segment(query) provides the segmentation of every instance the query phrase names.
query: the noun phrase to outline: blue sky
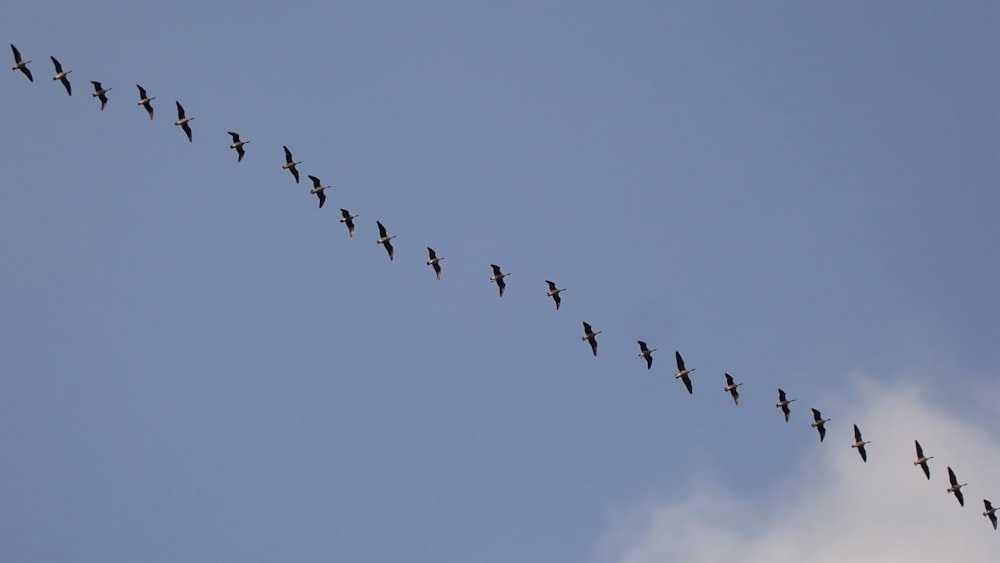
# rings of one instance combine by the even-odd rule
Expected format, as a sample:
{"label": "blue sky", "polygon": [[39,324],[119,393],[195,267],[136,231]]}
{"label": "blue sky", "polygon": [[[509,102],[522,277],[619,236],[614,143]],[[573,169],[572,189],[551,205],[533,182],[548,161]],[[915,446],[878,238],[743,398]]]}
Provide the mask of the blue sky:
{"label": "blue sky", "polygon": [[[4,120],[0,142],[0,358],[0,546],[10,561],[712,561],[746,553],[769,562],[935,556],[988,561],[1000,539],[981,515],[982,497],[1000,501],[998,406],[1000,147],[1000,11],[993,2],[704,3],[474,2],[180,3],[23,3],[6,6],[0,36],[31,60],[34,83],[9,70],[0,87]],[[674,349],[695,369],[693,396],[672,378]],[[934,456],[930,483],[910,464],[913,438]],[[964,510],[944,492],[949,464],[968,485]],[[72,70],[73,97],[52,81],[51,54]],[[849,446],[853,422],[872,440],[866,465]],[[374,243],[378,219],[396,236],[394,262]],[[832,418],[823,445],[808,424],[809,406]],[[779,385],[796,399],[788,425],[773,406]],[[281,169],[283,144],[301,161],[302,185]],[[597,359],[580,339],[583,320],[602,331]],[[193,144],[173,124],[177,99],[192,118]],[[502,300],[489,280],[491,262],[512,273]],[[738,408],[722,390],[724,371],[744,383]],[[321,211],[305,174],[333,185]],[[545,295],[545,278],[567,288],[559,312]],[[153,122],[137,104],[137,82],[155,97]],[[425,263],[427,245],[445,257],[440,282]],[[338,222],[340,206],[360,215],[353,239]],[[91,95],[90,79],[112,88],[105,112]],[[637,356],[640,338],[658,351],[650,371]],[[227,130],[251,141],[238,165]]]}

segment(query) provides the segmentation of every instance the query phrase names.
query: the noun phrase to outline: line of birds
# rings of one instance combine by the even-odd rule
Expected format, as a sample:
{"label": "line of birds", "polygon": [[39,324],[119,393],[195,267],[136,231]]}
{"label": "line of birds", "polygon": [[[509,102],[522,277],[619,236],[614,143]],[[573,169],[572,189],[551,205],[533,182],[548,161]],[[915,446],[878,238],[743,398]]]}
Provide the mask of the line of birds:
{"label": "line of birds", "polygon": [[[675,351],[676,372],[673,377],[682,381],[689,394],[693,394],[691,375],[696,368],[687,368],[679,351]],[[391,242],[397,235],[390,235],[381,221],[376,221],[379,235],[375,242],[384,247],[390,260],[394,260],[394,249]],[[194,141],[190,124],[194,117],[188,117],[180,102],[175,101],[178,118],[173,125],[181,127],[190,143]],[[61,64],[54,56],[49,56],[56,70],[52,80],[59,80],[65,88],[68,95],[73,95],[68,76],[73,70],[64,70]],[[491,263],[492,274],[488,279],[497,285],[499,296],[503,297],[506,286],[505,278],[512,274]],[[850,447],[857,450],[864,463],[868,462],[866,446],[872,442],[864,440],[860,428],[853,424],[854,440]],[[947,466],[950,485],[945,492],[954,494],[960,505],[964,507],[964,497],[961,490],[967,483],[960,484],[952,468]],[[301,181],[297,167],[302,161],[296,161],[287,146],[283,146],[285,161],[281,168],[289,171],[297,184]],[[11,43],[15,63],[12,70],[21,72],[33,83],[33,76],[27,65],[33,61],[23,59],[18,49]],[[308,175],[313,185],[309,193],[316,195],[319,202],[318,207],[322,208],[327,198],[325,191],[332,186],[322,184],[318,176]],[[588,342],[594,356],[598,353],[597,335],[603,332],[595,329],[587,322],[582,322],[584,331],[581,339]],[[934,456],[926,456],[919,442],[915,440],[916,456],[913,466],[920,466],[929,481],[930,477],[928,462]],[[818,430],[820,442],[824,440],[826,433],[825,424],[832,419],[823,417],[819,410],[812,408],[813,420],[810,425]],[[229,131],[232,141],[229,147],[237,152],[237,162],[241,162],[245,155],[245,147],[250,141],[243,141],[238,133]],[[729,393],[738,407],[740,400],[738,389],[743,383],[735,381],[732,375],[724,373],[726,384],[722,389]],[[786,423],[790,420],[790,404],[797,399],[788,399],[785,390],[778,388],[778,402],[774,405],[783,412]],[[94,88],[92,96],[99,99],[102,112],[108,104],[107,94],[112,88],[105,88],[100,81],[90,81]],[[556,282],[544,280],[548,287],[545,297],[551,297],[558,312],[562,301],[560,294],[566,289],[557,287]],[[139,93],[138,105],[143,106],[152,121],[154,110],[151,103],[156,97],[150,97],[141,85],[136,85]],[[428,256],[427,265],[431,267],[439,281],[442,271],[440,263],[445,257],[439,257],[433,248],[427,246]],[[646,362],[647,370],[652,369],[654,348],[650,349],[645,341],[638,340],[639,357]],[[355,232],[354,219],[360,216],[342,208],[340,222],[345,224],[351,238]],[[982,515],[989,519],[995,530],[998,526],[997,508],[987,499],[983,499],[985,510]]]}

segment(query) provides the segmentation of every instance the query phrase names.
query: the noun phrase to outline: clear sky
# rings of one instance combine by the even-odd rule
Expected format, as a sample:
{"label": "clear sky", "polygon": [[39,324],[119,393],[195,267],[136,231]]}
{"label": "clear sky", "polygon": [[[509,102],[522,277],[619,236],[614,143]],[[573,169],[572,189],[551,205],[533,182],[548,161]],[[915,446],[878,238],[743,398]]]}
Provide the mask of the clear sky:
{"label": "clear sky", "polygon": [[[1000,538],[982,515],[984,497],[1000,503],[1000,296],[1000,7],[991,1],[776,2],[181,2],[8,2],[0,19],[0,42],[18,46],[36,80],[7,69],[0,87],[0,559],[13,562],[256,561],[632,563],[659,561],[996,561]],[[692,396],[673,378],[675,349],[694,367]],[[914,438],[933,456],[930,482],[912,464]],[[945,490],[947,465],[966,483],[964,509]],[[378,219],[396,236],[394,262],[375,243]],[[302,184],[281,168],[284,144],[301,160]],[[193,144],[174,125],[176,99],[192,118]],[[856,422],[871,442],[865,464],[850,447]],[[52,54],[71,72],[72,97],[53,79]],[[489,281],[491,262],[511,273],[503,299]],[[596,359],[581,338],[583,320],[602,332]],[[831,419],[823,444],[809,424],[811,406]],[[743,383],[739,407],[722,391],[724,371]],[[789,424],[774,406],[778,386],[795,399]],[[559,312],[545,295],[547,278],[566,288]],[[440,282],[425,263],[427,245],[444,257]],[[90,79],[112,88],[105,111],[91,95]],[[319,210],[307,173],[332,186]],[[359,215],[353,239],[338,221],[341,206]],[[154,121],[138,105],[137,83],[154,96]],[[638,356],[637,339],[657,349],[651,371]],[[227,130],[250,142],[238,164]]]}

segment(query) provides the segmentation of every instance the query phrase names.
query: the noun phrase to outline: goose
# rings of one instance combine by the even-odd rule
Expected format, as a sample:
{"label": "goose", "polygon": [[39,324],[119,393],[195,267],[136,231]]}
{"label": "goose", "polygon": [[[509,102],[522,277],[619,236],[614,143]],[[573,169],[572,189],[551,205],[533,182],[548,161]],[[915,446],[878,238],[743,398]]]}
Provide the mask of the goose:
{"label": "goose", "polygon": [[729,373],[724,373],[727,385],[722,389],[725,391],[730,393],[733,398],[736,405],[739,406],[739,394],[737,388],[743,384],[741,383],[735,383],[733,378]]}
{"label": "goose", "polygon": [[440,280],[441,274],[441,268],[439,262],[445,258],[443,257],[437,257],[436,252],[431,247],[427,247],[429,258],[425,264],[432,266],[438,280]]}
{"label": "goose", "polygon": [[781,388],[778,389],[779,401],[775,406],[782,409],[787,424],[789,420],[790,415],[790,411],[789,406],[790,402],[794,402],[796,399],[787,400],[786,394]]}
{"label": "goose", "polygon": [[97,97],[101,102],[101,110],[103,111],[105,108],[108,100],[107,97],[107,92],[111,90],[111,88],[103,88],[101,82],[97,81],[90,81],[94,87],[94,92],[92,93],[92,97]]}
{"label": "goose", "polygon": [[340,210],[343,217],[338,221],[344,223],[348,229],[350,238],[354,236],[355,227],[353,219],[359,217],[359,215],[352,215],[348,210],[341,208]]}
{"label": "goose", "polygon": [[690,369],[686,369],[683,358],[678,351],[675,351],[675,358],[678,371],[673,377],[682,379],[683,382],[690,395],[693,394],[693,390],[691,381],[689,375],[691,372],[695,371],[695,368]]}
{"label": "goose", "polygon": [[918,441],[915,440],[917,459],[913,462],[913,466],[920,465],[924,473],[928,480],[930,479],[930,471],[927,462],[929,459],[933,459],[933,455],[929,457],[925,456],[922,448]]}
{"label": "goose", "polygon": [[27,61],[22,60],[21,54],[15,46],[11,44],[11,49],[12,49],[15,62],[15,66],[12,67],[12,70],[19,70],[33,83],[33,77],[27,66],[28,63],[33,62],[29,60]]}
{"label": "goose", "polygon": [[856,424],[854,424],[854,430],[855,442],[850,446],[857,449],[863,461],[866,462],[867,460],[867,456],[865,446],[865,444],[872,443],[869,441],[863,441],[861,432]]}
{"label": "goose", "polygon": [[648,349],[646,342],[642,341],[637,341],[640,349],[638,356],[646,361],[648,370],[650,369],[653,361],[652,353],[658,349]]}
{"label": "goose", "polygon": [[377,225],[379,230],[380,236],[376,241],[377,244],[382,244],[385,248],[391,261],[393,259],[393,248],[390,242],[391,239],[396,238],[396,235],[388,236],[387,233],[386,228],[382,225],[380,221],[377,221]]}
{"label": "goose", "polygon": [[146,91],[142,86],[137,84],[137,87],[139,92],[140,98],[136,105],[142,105],[148,113],[150,119],[153,120],[154,111],[151,105],[151,101],[155,99],[155,97],[149,97],[146,92]]}
{"label": "goose", "polygon": [[192,142],[192,134],[189,122],[195,118],[186,117],[185,111],[181,104],[177,101],[175,101],[178,115],[178,120],[173,124],[176,126],[181,126],[190,142]]}
{"label": "goose", "polygon": [[825,423],[830,421],[832,419],[823,419],[820,412],[817,409],[813,408],[812,409],[814,421],[810,426],[817,428],[820,436],[821,443],[825,437]]}
{"label": "goose", "polygon": [[580,339],[588,341],[592,350],[594,356],[598,355],[597,354],[597,346],[596,335],[601,333],[603,331],[593,331],[591,326],[588,322],[583,322],[584,334]]}
{"label": "goose", "polygon": [[495,264],[491,264],[493,275],[488,279],[491,281],[496,282],[499,290],[499,296],[502,297],[505,290],[505,286],[504,277],[510,275],[510,273],[502,273],[500,267]]}
{"label": "goose", "polygon": [[290,151],[287,146],[283,146],[284,151],[285,155],[285,159],[286,163],[282,165],[282,169],[286,169],[290,171],[295,179],[296,183],[299,183],[299,173],[295,166],[302,163],[293,161],[292,155]]}
{"label": "goose", "polygon": [[558,311],[561,303],[561,298],[559,295],[560,292],[565,291],[565,289],[558,289],[555,283],[549,280],[545,280],[549,288],[546,294],[546,296],[552,297],[555,303],[556,308]]}
{"label": "goose", "polygon": [[996,516],[997,508],[993,507],[990,501],[986,499],[983,499],[985,510],[983,513],[983,517],[988,517],[994,529],[996,530],[998,526],[998,517]]}
{"label": "goose", "polygon": [[319,202],[319,208],[322,208],[326,200],[326,196],[324,192],[327,189],[331,186],[325,186],[321,185],[321,180],[314,176],[310,175],[308,177],[313,183],[313,187],[309,192],[318,196]]}
{"label": "goose", "polygon": [[233,142],[230,146],[231,149],[235,149],[238,154],[238,163],[242,160],[245,154],[244,145],[249,143],[251,141],[242,141],[238,133],[229,131],[228,133],[232,138]]}
{"label": "goose", "polygon": [[53,77],[53,80],[60,80],[64,86],[68,94],[71,95],[71,86],[67,76],[73,70],[64,71],[61,64],[54,56],[49,56],[54,65],[56,73]]}
{"label": "goose", "polygon": [[967,483],[963,484],[958,484],[956,476],[950,466],[948,468],[949,479],[951,486],[945,490],[948,492],[953,493],[961,506],[964,506],[964,498],[960,488],[967,485]]}

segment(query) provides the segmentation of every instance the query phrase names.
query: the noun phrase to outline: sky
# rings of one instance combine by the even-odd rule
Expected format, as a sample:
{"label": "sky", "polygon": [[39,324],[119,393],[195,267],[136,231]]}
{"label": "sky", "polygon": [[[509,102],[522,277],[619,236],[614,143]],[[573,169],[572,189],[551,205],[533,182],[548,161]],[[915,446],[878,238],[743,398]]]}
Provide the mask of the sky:
{"label": "sky", "polygon": [[[527,2],[179,2],[21,2],[5,6],[0,38],[19,47],[36,79],[8,69],[0,88],[0,560],[21,562],[336,561],[641,563],[651,561],[996,561],[1000,536],[982,515],[982,498],[1000,503],[999,347],[1000,9],[995,2]],[[691,396],[673,376],[675,350],[695,369]],[[964,508],[945,492],[949,465],[966,484]],[[393,261],[376,243],[376,219],[397,236]],[[933,457],[929,482],[912,463],[914,439]],[[52,79],[51,54],[71,71],[72,97]],[[301,160],[302,184],[281,168],[284,144]],[[173,124],[177,100],[192,118],[193,143]],[[809,425],[811,406],[830,418],[824,443]],[[869,440],[867,464],[850,447],[855,423]],[[502,299],[489,279],[491,263],[511,273]],[[787,424],[775,405],[778,386],[795,399]],[[584,320],[600,331],[597,358],[581,338]],[[743,383],[738,407],[723,390],[725,372]],[[137,83],[155,97],[152,122],[138,105]],[[320,210],[306,174],[332,185]],[[105,111],[91,95],[90,79],[112,88]],[[440,281],[425,263],[427,245],[444,257]],[[338,220],[341,206],[359,215],[354,238]],[[558,312],[547,296],[544,279],[566,289]],[[250,142],[238,164],[227,130]],[[651,370],[638,355],[637,339],[656,349]]]}

